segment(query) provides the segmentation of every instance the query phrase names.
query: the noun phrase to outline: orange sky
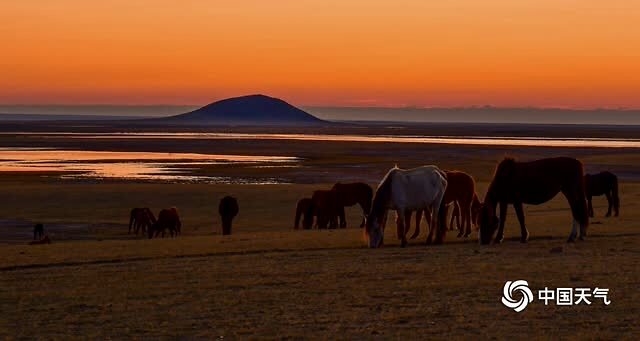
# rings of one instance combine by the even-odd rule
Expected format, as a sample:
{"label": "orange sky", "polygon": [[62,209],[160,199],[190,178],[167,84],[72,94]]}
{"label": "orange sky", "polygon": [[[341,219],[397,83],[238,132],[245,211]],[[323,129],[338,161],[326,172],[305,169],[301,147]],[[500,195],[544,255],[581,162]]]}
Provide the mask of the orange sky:
{"label": "orange sky", "polygon": [[640,107],[640,0],[453,0],[443,1],[409,0],[382,1],[372,0],[120,0],[98,1],[74,0],[19,0],[0,3],[0,103],[45,104],[54,103],[77,104],[103,103],[118,104],[203,104],[225,97],[253,93],[263,93],[284,98],[297,105],[429,106],[465,106],[469,105],[587,107]]}

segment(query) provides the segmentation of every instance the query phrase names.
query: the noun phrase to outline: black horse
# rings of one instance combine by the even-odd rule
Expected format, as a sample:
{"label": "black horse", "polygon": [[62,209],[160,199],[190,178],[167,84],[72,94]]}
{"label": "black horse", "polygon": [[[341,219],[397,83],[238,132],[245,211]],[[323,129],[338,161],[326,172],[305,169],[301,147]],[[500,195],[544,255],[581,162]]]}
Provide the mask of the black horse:
{"label": "black horse", "polygon": [[[568,241],[573,242],[576,237],[578,223],[580,227],[580,240],[586,236],[588,224],[588,216],[583,177],[583,167],[581,162],[573,158],[563,157],[536,160],[531,162],[517,162],[511,158],[506,158],[498,164],[493,180],[490,184],[485,197],[480,220],[480,243],[485,244],[489,243],[495,231],[499,227],[495,242],[500,243],[504,237],[504,227],[508,203],[513,205],[521,227],[521,242],[527,242],[529,233],[525,226],[523,203],[536,205],[544,203],[550,200],[560,192],[564,194],[571,208],[573,219],[573,227]],[[496,207],[499,203],[500,207],[500,218],[496,218]]]}
{"label": "black horse", "polygon": [[614,209],[616,218],[619,214],[619,205],[618,184],[618,180],[616,175],[608,171],[604,171],[596,174],[585,174],[585,187],[588,205],[589,216],[593,218],[594,214],[592,203],[592,197],[595,196],[605,195],[608,202],[608,210],[605,216],[610,217],[612,212],[612,208]]}

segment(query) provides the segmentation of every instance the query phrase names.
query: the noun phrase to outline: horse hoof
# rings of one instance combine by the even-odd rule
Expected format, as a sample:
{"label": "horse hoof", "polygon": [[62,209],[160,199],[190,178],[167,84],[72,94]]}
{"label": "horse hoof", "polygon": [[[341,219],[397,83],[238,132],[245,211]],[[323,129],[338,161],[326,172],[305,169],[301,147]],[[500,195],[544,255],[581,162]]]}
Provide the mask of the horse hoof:
{"label": "horse hoof", "polygon": [[457,238],[461,238],[463,235],[463,233],[459,233],[457,236]]}
{"label": "horse hoof", "polygon": [[406,247],[408,243],[406,242],[408,241],[402,241],[401,243],[401,247],[404,248]]}
{"label": "horse hoof", "polygon": [[503,236],[498,236],[500,237],[496,237],[494,241],[495,244],[501,244],[503,242],[504,238]]}
{"label": "horse hoof", "polygon": [[571,236],[567,241],[567,243],[575,243],[575,238],[571,238]]}

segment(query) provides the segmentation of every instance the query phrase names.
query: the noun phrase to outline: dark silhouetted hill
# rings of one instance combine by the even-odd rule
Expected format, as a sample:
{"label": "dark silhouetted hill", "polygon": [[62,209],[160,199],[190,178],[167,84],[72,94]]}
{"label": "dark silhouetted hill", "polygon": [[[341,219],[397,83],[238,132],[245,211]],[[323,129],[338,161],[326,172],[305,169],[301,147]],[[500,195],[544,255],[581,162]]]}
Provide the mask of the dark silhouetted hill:
{"label": "dark silhouetted hill", "polygon": [[193,111],[163,119],[172,123],[195,124],[228,125],[315,125],[328,123],[302,110],[295,107],[280,99],[262,95],[251,95],[226,99],[215,102]]}

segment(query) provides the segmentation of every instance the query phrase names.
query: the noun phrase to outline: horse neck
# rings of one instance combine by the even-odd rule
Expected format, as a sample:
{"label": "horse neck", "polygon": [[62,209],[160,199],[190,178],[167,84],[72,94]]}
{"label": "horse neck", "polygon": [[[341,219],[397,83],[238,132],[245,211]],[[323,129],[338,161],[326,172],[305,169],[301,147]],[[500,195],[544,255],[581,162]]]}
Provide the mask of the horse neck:
{"label": "horse neck", "polygon": [[387,205],[390,199],[391,194],[392,183],[390,173],[388,175],[378,188],[375,193],[371,209],[371,215],[376,218],[382,218],[387,209]]}

